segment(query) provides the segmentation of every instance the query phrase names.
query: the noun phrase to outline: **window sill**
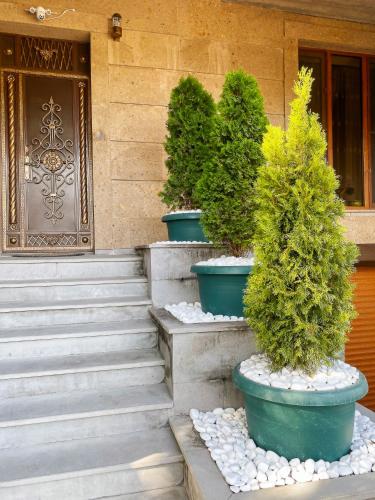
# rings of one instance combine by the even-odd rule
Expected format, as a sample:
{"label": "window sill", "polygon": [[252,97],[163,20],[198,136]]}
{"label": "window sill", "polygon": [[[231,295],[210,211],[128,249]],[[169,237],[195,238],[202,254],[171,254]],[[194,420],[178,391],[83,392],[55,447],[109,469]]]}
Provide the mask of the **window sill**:
{"label": "window sill", "polygon": [[370,209],[360,208],[355,209],[351,208],[346,208],[345,211],[345,215],[347,216],[358,215],[362,216],[371,215],[375,215],[375,208]]}

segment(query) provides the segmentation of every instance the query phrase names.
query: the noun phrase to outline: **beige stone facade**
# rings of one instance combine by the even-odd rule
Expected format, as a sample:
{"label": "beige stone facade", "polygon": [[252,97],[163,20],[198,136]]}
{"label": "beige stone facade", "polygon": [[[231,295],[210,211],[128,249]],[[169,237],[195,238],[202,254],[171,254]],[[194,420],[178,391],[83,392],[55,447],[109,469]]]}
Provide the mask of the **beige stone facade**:
{"label": "beige stone facade", "polygon": [[[52,0],[43,6],[56,11],[73,7],[78,11],[58,19],[39,24],[25,9],[30,6],[21,1],[8,2],[0,0],[0,30],[4,32],[29,34],[58,38],[91,40],[91,66],[95,224],[96,249],[123,248],[166,238],[166,232],[159,218],[165,210],[157,195],[166,176],[163,147],[169,93],[183,74],[194,73],[215,97],[219,96],[225,73],[229,70],[241,67],[250,72],[257,78],[264,95],[266,110],[272,123],[283,126],[292,94],[291,87],[297,71],[299,46],[306,46],[375,54],[375,26],[295,14],[220,0]],[[359,243],[375,243],[375,213],[352,211],[346,216],[349,237]],[[123,15],[123,36],[120,42],[113,41],[109,34],[109,19],[116,10]]]}

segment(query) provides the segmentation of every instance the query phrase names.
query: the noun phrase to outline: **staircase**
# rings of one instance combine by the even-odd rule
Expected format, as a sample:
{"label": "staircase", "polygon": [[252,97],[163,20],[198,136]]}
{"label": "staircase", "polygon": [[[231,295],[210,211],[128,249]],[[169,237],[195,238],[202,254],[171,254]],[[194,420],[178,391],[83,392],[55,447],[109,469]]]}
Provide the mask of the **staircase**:
{"label": "staircase", "polygon": [[172,404],[164,379],[164,362],[157,348],[157,331],[148,314],[147,282],[142,274],[141,259],[134,252],[119,255],[89,255],[73,257],[0,257],[0,500],[84,500],[100,498],[178,500],[186,498],[181,485],[183,477],[182,457],[168,425]]}

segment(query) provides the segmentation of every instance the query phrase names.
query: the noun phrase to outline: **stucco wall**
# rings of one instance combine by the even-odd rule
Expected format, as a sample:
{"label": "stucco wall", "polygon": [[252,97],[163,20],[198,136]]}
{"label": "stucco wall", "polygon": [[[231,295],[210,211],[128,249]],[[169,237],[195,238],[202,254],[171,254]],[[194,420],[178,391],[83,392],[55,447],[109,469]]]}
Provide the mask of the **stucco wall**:
{"label": "stucco wall", "polygon": [[[42,24],[38,23],[23,10],[29,6],[21,2],[4,2],[0,0],[0,31],[77,39],[90,39],[92,56],[93,157],[96,248],[115,248],[128,247],[166,238],[166,233],[159,216],[165,211],[157,195],[166,176],[163,147],[169,93],[183,74],[194,73],[215,97],[219,96],[225,73],[231,69],[241,67],[250,72],[257,78],[264,95],[266,110],[272,123],[283,125],[292,94],[291,87],[297,71],[298,59],[298,45],[316,46],[361,52],[375,52],[375,26],[370,26],[298,15],[217,0],[103,0],[48,1],[44,6],[56,11],[73,6],[79,12]],[[360,243],[375,242],[375,213],[367,212],[360,215],[353,213],[347,219],[350,237]],[[113,42],[108,34],[109,19],[116,10],[122,14],[124,31],[121,42]]]}

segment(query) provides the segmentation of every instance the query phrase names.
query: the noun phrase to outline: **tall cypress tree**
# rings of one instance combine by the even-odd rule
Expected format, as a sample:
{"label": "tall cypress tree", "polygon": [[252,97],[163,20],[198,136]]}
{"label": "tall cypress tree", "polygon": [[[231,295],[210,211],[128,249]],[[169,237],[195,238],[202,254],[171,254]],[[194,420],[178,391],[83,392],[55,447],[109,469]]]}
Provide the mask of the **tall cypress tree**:
{"label": "tall cypress tree", "polygon": [[215,112],[215,105],[213,99],[196,78],[190,76],[181,79],[177,87],[172,90],[169,108],[167,124],[168,134],[166,139],[165,148],[168,155],[166,162],[169,176],[160,195],[164,203],[172,209],[193,209],[200,208],[198,202],[195,191],[196,185],[202,173],[204,163],[209,159],[212,153],[212,131]]}
{"label": "tall cypress tree", "polygon": [[262,148],[267,164],[261,167],[256,187],[256,229],[254,237],[254,246],[256,261],[254,272],[250,277],[245,299],[248,322],[255,332],[260,349],[266,353],[275,371],[287,366],[312,374],[321,364],[327,363],[342,351],[351,320],[355,316],[352,301],[352,286],[350,280],[357,254],[356,246],[345,239],[340,219],[344,213],[344,205],[337,195],[338,181],[332,167],[326,164],[326,140],[317,116],[308,110],[311,95],[312,75],[310,70],[302,68],[294,88],[296,97],[292,103],[288,129],[285,133],[280,128],[269,126]]}
{"label": "tall cypress tree", "polygon": [[203,212],[202,221],[205,233],[214,244],[227,247],[231,255],[240,256],[247,252],[251,247],[254,225],[253,215],[254,211],[253,186],[257,176],[258,167],[264,162],[261,147],[263,135],[266,129],[267,120],[264,110],[263,101],[256,80],[241,70],[228,73],[226,77],[221,98],[218,104],[218,112],[215,129],[215,151],[211,159],[207,162],[197,190]]}

